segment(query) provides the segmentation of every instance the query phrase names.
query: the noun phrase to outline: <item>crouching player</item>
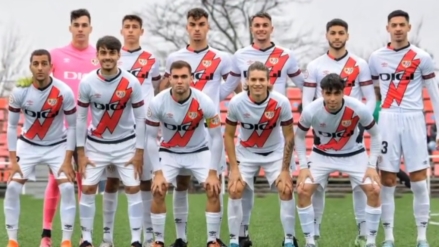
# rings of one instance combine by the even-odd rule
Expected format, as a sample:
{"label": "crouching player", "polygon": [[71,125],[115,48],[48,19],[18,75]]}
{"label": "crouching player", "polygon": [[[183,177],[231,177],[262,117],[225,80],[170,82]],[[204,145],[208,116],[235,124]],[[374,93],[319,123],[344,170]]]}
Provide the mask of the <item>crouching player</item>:
{"label": "crouching player", "polygon": [[[375,247],[376,235],[378,230],[381,213],[380,190],[380,183],[376,168],[377,161],[380,154],[381,144],[378,128],[370,111],[363,103],[354,98],[343,95],[345,82],[338,74],[332,73],[321,79],[322,98],[317,99],[304,108],[299,122],[295,139],[296,145],[296,151],[299,159],[300,171],[297,182],[298,202],[297,208],[302,228],[306,241],[306,247],[315,247],[314,233],[314,210],[310,200],[318,186],[324,186],[330,173],[339,171],[349,175],[353,189],[357,186],[361,186],[367,197],[366,216],[367,240],[366,247]],[[360,133],[358,126],[360,123],[371,134],[371,143],[369,160],[363,142],[357,142],[357,138]],[[309,160],[307,158],[305,139],[306,134],[310,127],[314,129],[316,139]]]}
{"label": "crouching player", "polygon": [[[294,136],[292,110],[288,99],[280,93],[270,91],[273,87],[270,83],[269,70],[262,62],[254,62],[248,69],[246,91],[234,96],[230,102],[226,120],[225,145],[230,165],[230,173],[228,182],[229,190],[228,213],[228,220],[230,235],[230,247],[239,247],[239,234],[243,214],[241,201],[244,189],[248,186],[252,191],[254,187],[254,175],[260,168],[264,169],[268,181],[270,185],[274,183],[278,188],[281,206],[280,213],[285,236],[284,247],[295,247],[293,240],[295,233],[295,203],[293,197],[293,187],[290,164],[294,143]],[[234,137],[238,122],[240,126],[238,145],[235,150]],[[283,138],[281,136],[280,128],[282,128]],[[285,145],[282,143],[281,139],[285,139]]]}
{"label": "crouching player", "polygon": [[[153,199],[151,209],[151,218],[155,240],[154,247],[164,247],[164,242],[166,211],[165,197],[168,183],[174,182],[180,171],[190,171],[200,183],[204,183],[207,196],[206,214],[207,232],[207,247],[219,247],[217,240],[217,234],[221,225],[220,200],[220,184],[217,172],[223,149],[223,142],[220,119],[217,113],[216,107],[209,97],[201,91],[190,87],[193,78],[191,74],[192,68],[187,62],[181,61],[171,63],[169,80],[172,87],[163,91],[154,98],[150,103],[146,119],[147,129],[147,147],[153,167],[154,176],[152,186]],[[162,140],[158,149],[156,139],[160,124],[162,128]],[[210,146],[206,134],[209,133],[211,140]],[[208,131],[203,123],[205,119]]]}

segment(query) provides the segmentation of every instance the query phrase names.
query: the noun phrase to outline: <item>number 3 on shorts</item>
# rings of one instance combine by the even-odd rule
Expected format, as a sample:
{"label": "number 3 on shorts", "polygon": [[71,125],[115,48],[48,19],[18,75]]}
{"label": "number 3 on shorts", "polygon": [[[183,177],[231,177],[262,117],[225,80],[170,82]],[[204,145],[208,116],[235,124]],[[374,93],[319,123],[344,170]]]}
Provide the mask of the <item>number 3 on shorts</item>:
{"label": "number 3 on shorts", "polygon": [[382,147],[381,152],[382,154],[386,154],[387,153],[388,143],[387,141],[382,141]]}

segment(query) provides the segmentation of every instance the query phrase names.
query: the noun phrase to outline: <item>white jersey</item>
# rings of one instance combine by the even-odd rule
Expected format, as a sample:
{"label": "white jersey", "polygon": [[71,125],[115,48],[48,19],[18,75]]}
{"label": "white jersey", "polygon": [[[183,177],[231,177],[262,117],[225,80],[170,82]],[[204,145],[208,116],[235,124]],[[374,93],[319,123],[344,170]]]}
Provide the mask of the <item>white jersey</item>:
{"label": "white jersey", "polygon": [[167,59],[165,76],[169,76],[171,64],[176,61],[181,60],[190,64],[194,81],[191,83],[191,87],[201,91],[209,96],[215,105],[218,111],[220,106],[220,88],[223,78],[227,76],[230,71],[230,55],[224,52],[208,47],[202,50],[195,51],[187,47],[170,54]]}
{"label": "white jersey", "polygon": [[[293,123],[292,110],[288,98],[277,92],[270,92],[266,100],[261,103],[256,103],[250,99],[248,92],[241,92],[233,97],[230,101],[228,107],[229,108],[226,120],[226,124],[233,125],[240,124],[237,146],[237,157],[240,162],[261,162],[261,155],[277,152],[279,154],[274,159],[281,159],[283,154],[283,138],[281,135],[281,126],[289,125]],[[264,160],[264,162],[272,162],[270,161]]]}
{"label": "white jersey", "polygon": [[370,57],[369,64],[373,80],[378,80],[382,98],[382,109],[415,110],[422,111],[424,107],[422,90],[424,85],[423,81],[435,77],[434,69],[435,71],[434,63],[430,55],[423,50],[413,45],[409,44],[408,46],[395,50],[387,46],[375,51]]}
{"label": "white jersey", "polygon": [[154,96],[154,90],[152,82],[160,79],[160,66],[159,62],[154,55],[140,48],[135,50],[130,51],[123,49],[121,51],[121,56],[119,60],[119,67],[126,70],[135,76],[139,81],[142,86],[142,91],[145,103],[150,102]]}
{"label": "white jersey", "polygon": [[18,112],[22,111],[24,114],[24,124],[22,130],[22,136],[26,141],[37,145],[48,146],[66,140],[67,132],[64,123],[64,115],[69,115],[76,112],[75,98],[73,92],[67,84],[55,78],[51,78],[52,82],[44,89],[39,89],[32,85],[28,87],[18,87],[14,88],[10,96],[9,105],[9,110],[13,112]]}
{"label": "white jersey", "polygon": [[215,106],[212,101],[207,95],[196,89],[191,88],[191,93],[188,99],[183,102],[178,102],[173,98],[171,88],[169,88],[159,93],[151,102],[148,109],[146,120],[147,125],[157,126],[161,124],[162,139],[160,145],[161,150],[176,153],[193,153],[208,148],[208,141],[207,137],[208,133],[205,126],[204,119],[209,127],[216,127],[221,125],[220,120]]}
{"label": "white jersey", "polygon": [[360,123],[365,129],[369,129],[374,126],[375,122],[373,116],[365,105],[360,101],[352,97],[344,96],[342,108],[337,113],[331,113],[326,110],[323,98],[317,99],[303,109],[298,125],[298,128],[306,132],[312,127],[314,131],[314,142],[313,151],[323,155],[340,157],[345,156],[350,156],[365,151],[365,149],[358,126]]}
{"label": "white jersey", "polygon": [[135,122],[133,116],[133,108],[142,107],[144,103],[142,93],[141,86],[137,78],[125,70],[121,69],[118,74],[114,79],[108,80],[99,75],[99,70],[95,70],[82,79],[79,88],[79,94],[78,105],[82,107],[86,107],[90,106],[92,117],[91,125],[87,134],[94,139],[106,141],[117,141],[128,137],[135,134],[134,126]]}
{"label": "white jersey", "polygon": [[365,60],[353,54],[347,52],[343,57],[336,59],[332,57],[327,53],[311,61],[307,66],[307,70],[304,74],[305,80],[304,87],[311,87],[316,88],[316,93],[315,97],[318,98],[322,97],[322,91],[320,85],[321,80],[327,75],[331,73],[339,74],[346,82],[344,90],[344,94],[355,98],[361,101],[364,96],[361,90],[361,87],[373,84],[368,64]]}
{"label": "white jersey", "polygon": [[298,65],[296,58],[291,50],[279,47],[272,43],[272,46],[262,50],[257,47],[252,45],[239,49],[234,55],[232,59],[232,67],[230,73],[236,76],[240,75],[242,79],[241,81],[243,84],[246,80],[248,67],[256,61],[264,63],[270,70],[270,82],[273,86],[274,90],[286,96],[286,90],[288,77],[295,77],[301,74],[301,71]]}

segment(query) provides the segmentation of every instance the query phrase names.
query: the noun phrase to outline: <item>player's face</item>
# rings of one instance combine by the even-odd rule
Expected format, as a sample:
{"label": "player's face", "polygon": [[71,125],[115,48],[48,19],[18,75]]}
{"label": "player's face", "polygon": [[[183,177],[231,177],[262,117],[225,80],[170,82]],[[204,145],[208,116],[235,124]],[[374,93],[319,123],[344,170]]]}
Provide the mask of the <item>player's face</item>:
{"label": "player's face", "polygon": [[52,69],[52,66],[47,55],[36,55],[32,57],[32,60],[30,65],[30,69],[34,78],[38,81],[42,81],[46,80],[49,76]]}
{"label": "player's face", "polygon": [[144,34],[144,30],[140,25],[140,23],[134,20],[126,20],[123,22],[123,26],[121,31],[121,35],[122,35],[124,39],[124,43],[137,43],[140,41],[140,37]]}
{"label": "player's face", "polygon": [[330,47],[336,50],[339,50],[345,47],[347,41],[349,37],[349,35],[344,27],[340,26],[334,26],[330,27],[326,34],[326,37],[328,41]]}
{"label": "player's face", "polygon": [[186,28],[191,41],[193,41],[197,42],[206,40],[206,37],[209,29],[208,20],[204,17],[202,17],[196,20],[192,17],[189,17],[187,21],[187,26]]}
{"label": "player's face", "polygon": [[322,93],[324,100],[326,108],[329,112],[336,112],[342,107],[343,95],[343,91],[339,90],[322,90]]}
{"label": "player's face", "polygon": [[254,70],[249,73],[249,75],[247,81],[248,88],[250,93],[251,94],[255,96],[259,96],[267,92],[269,83],[269,78],[267,78],[267,73],[264,71],[258,70]]}
{"label": "player's face", "polygon": [[193,79],[191,73],[188,68],[184,67],[186,68],[176,69],[172,69],[170,76],[170,83],[172,88],[172,92],[176,94],[182,94],[186,93],[189,89],[190,87],[190,83],[191,83]]}
{"label": "player's face", "polygon": [[264,41],[270,40],[271,35],[273,31],[273,27],[271,22],[270,20],[266,18],[257,17],[255,18],[254,18],[251,24],[251,32],[254,39],[260,42],[266,42]]}
{"label": "player's face", "polygon": [[389,21],[387,26],[386,27],[387,31],[389,32],[391,37],[391,41],[396,42],[402,42],[407,40],[408,33],[411,29],[411,26],[405,18],[406,17],[394,17]]}
{"label": "player's face", "polygon": [[115,50],[111,50],[101,46],[97,52],[97,58],[99,61],[102,69],[107,70],[111,70],[117,67],[117,63],[120,57],[120,55],[119,51]]}
{"label": "player's face", "polygon": [[69,29],[72,35],[74,41],[87,42],[88,42],[90,33],[92,32],[92,27],[91,27],[89,18],[86,16],[82,16],[72,21],[71,25],[70,25]]}

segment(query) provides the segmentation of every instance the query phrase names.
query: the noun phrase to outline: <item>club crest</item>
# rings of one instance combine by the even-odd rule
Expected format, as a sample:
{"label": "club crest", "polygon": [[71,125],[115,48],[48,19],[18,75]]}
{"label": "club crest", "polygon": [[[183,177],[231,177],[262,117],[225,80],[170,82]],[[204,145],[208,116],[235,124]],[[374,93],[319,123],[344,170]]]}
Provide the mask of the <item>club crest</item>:
{"label": "club crest", "polygon": [[204,67],[208,67],[211,66],[212,62],[211,60],[203,60],[202,63]]}
{"label": "club crest", "polygon": [[407,60],[405,60],[401,62],[401,65],[406,68],[410,67],[411,65],[411,61]]}
{"label": "club crest", "polygon": [[341,123],[342,126],[345,127],[349,127],[351,125],[352,121],[350,120],[343,120]]}
{"label": "club crest", "polygon": [[123,90],[117,90],[119,91],[115,91],[117,92],[115,93],[117,97],[122,98],[126,95],[126,92]]}
{"label": "club crest", "polygon": [[100,63],[99,62],[97,58],[93,58],[91,61],[91,63],[95,66],[96,66]]}
{"label": "club crest", "polygon": [[56,98],[49,98],[47,101],[47,103],[51,106],[52,106],[56,105],[58,101],[57,100]]}
{"label": "club crest", "polygon": [[349,75],[353,73],[354,69],[351,67],[347,67],[349,68],[344,68],[344,72]]}
{"label": "club crest", "polygon": [[273,118],[275,114],[274,111],[268,111],[264,113],[264,116],[268,119],[272,119]]}
{"label": "club crest", "polygon": [[194,119],[197,118],[198,114],[197,112],[188,112],[188,116],[190,119]]}
{"label": "club crest", "polygon": [[279,59],[277,58],[269,58],[269,62],[273,65],[278,63]]}
{"label": "club crest", "polygon": [[144,66],[149,62],[145,59],[138,59],[138,61],[141,66]]}

